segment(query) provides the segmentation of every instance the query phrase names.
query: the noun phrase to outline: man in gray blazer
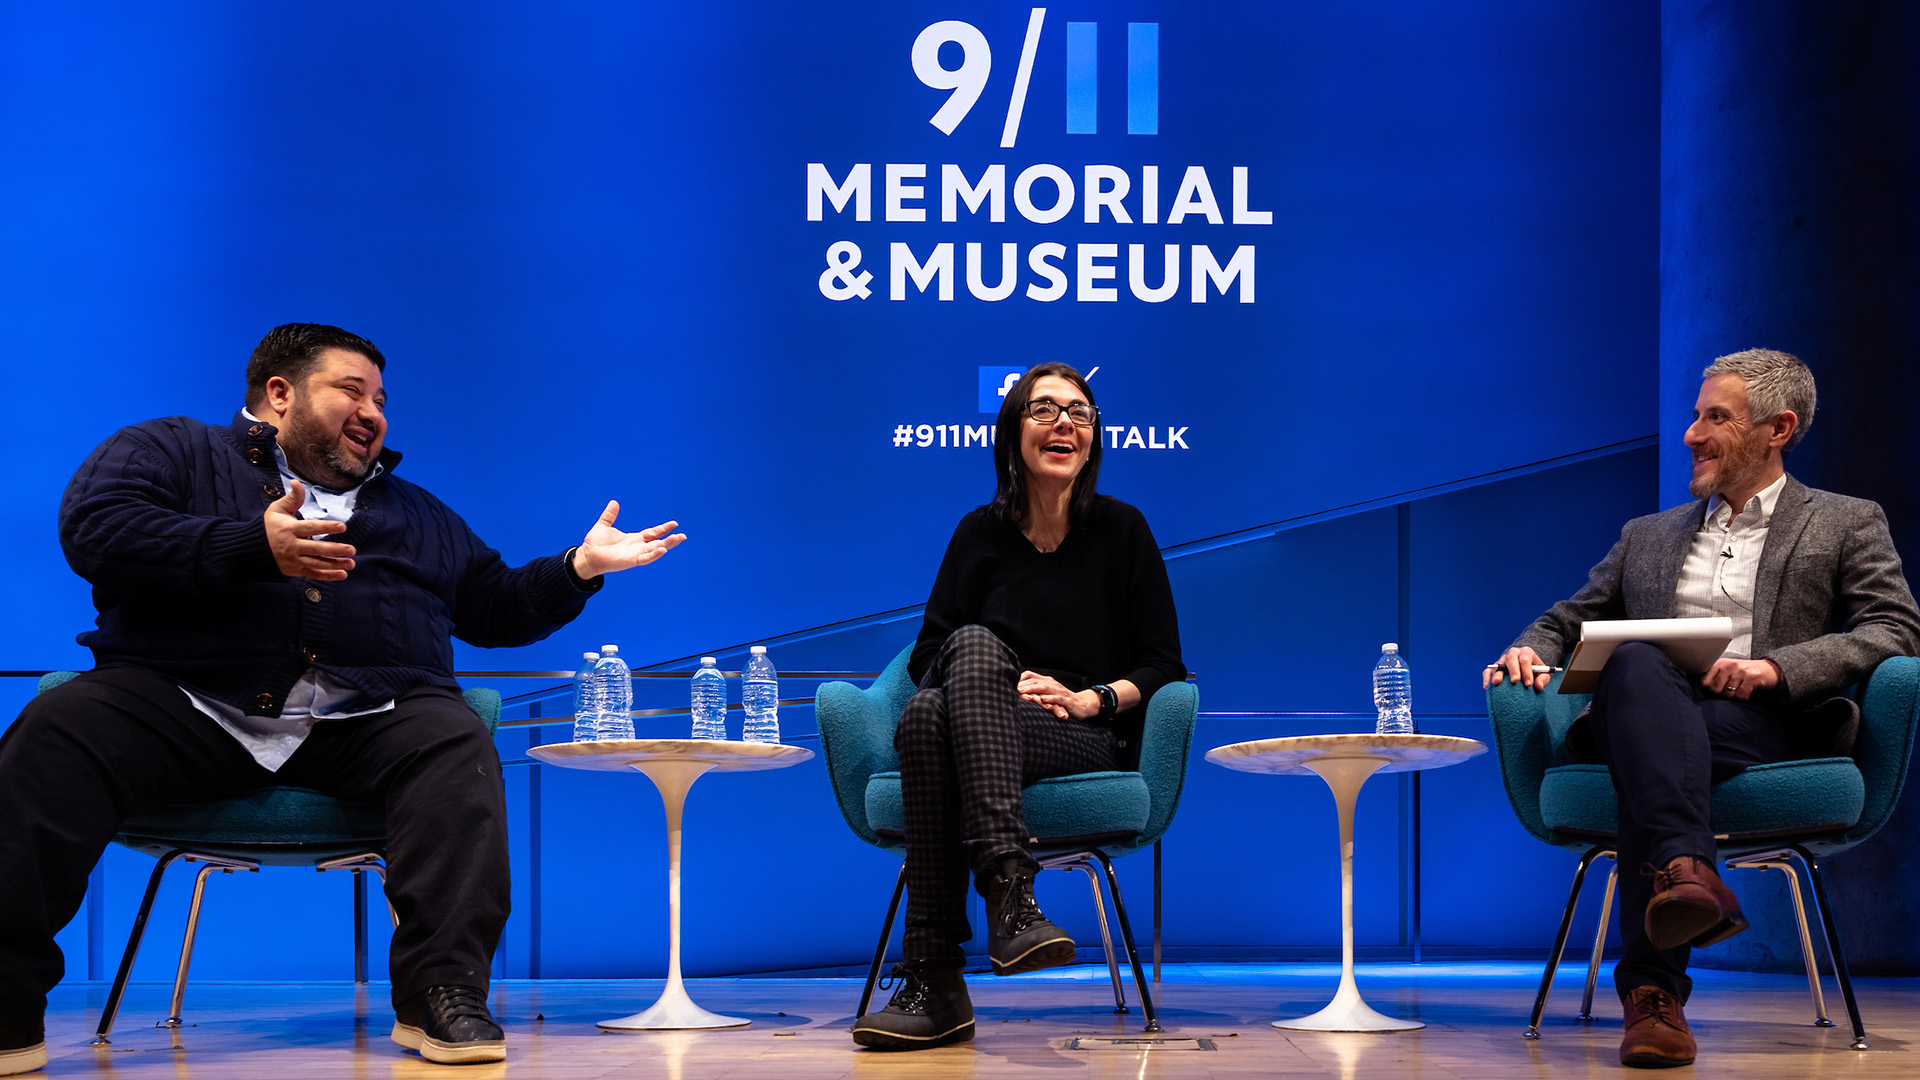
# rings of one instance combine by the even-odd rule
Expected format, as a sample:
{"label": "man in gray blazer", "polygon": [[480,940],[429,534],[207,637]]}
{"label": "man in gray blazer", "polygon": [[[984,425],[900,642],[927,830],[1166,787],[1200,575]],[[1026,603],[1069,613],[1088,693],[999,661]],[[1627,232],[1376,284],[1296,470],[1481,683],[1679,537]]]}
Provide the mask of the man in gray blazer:
{"label": "man in gray blazer", "polygon": [[1727,616],[1736,631],[1728,649],[1703,676],[1685,674],[1653,644],[1629,643],[1617,649],[1602,672],[1591,709],[1568,734],[1575,755],[1610,765],[1620,805],[1618,857],[1624,954],[1614,973],[1627,1018],[1620,1060],[1630,1066],[1675,1066],[1694,1060],[1695,1044],[1681,1010],[1692,988],[1685,971],[1691,947],[1711,945],[1747,928],[1736,899],[1715,873],[1715,842],[1708,823],[1711,785],[1755,764],[1850,751],[1859,713],[1845,693],[1888,657],[1920,651],[1920,617],[1881,509],[1871,502],[1807,488],[1785,473],[1784,456],[1809,428],[1816,402],[1813,376],[1797,357],[1769,350],[1749,350],[1720,358],[1707,368],[1685,442],[1693,452],[1692,494],[1701,500],[1630,521],[1582,590],[1535,620],[1486,674],[1486,684],[1526,680],[1538,693],[1551,681],[1545,667],[1563,662],[1587,620]]}

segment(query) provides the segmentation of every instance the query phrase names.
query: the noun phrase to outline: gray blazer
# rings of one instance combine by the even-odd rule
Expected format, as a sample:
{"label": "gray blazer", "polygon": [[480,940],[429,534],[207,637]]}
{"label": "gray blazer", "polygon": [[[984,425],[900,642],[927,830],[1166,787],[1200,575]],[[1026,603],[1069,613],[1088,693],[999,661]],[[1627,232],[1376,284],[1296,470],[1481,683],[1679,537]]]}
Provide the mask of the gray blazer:
{"label": "gray blazer", "polygon": [[[1920,615],[1878,504],[1805,487],[1789,475],[1772,515],[1755,582],[1752,657],[1775,661],[1783,676],[1784,700],[1792,709],[1810,708],[1863,680],[1887,657],[1920,653]],[[1521,634],[1513,645],[1532,647],[1545,663],[1559,665],[1578,639],[1583,620],[1672,618],[1679,573],[1689,546],[1704,521],[1706,499],[1628,521],[1608,555],[1591,570],[1588,584],[1573,597],[1552,607]]]}

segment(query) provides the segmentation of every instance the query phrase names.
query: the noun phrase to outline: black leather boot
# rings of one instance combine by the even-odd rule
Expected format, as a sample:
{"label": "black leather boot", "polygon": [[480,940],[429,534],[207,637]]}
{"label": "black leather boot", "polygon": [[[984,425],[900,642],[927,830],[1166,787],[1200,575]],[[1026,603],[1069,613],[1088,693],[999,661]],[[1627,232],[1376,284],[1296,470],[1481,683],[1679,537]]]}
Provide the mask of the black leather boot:
{"label": "black leather boot", "polygon": [[1071,963],[1075,957],[1075,944],[1066,933],[1046,919],[1037,906],[1032,887],[1037,867],[1025,856],[1009,856],[990,868],[981,884],[989,927],[989,951],[995,975],[1008,975]]}
{"label": "black leather boot", "polygon": [[901,981],[884,1009],[857,1017],[852,1033],[855,1043],[877,1049],[908,1050],[932,1048],[974,1038],[974,1014],[959,964],[921,958],[897,963],[888,977]]}

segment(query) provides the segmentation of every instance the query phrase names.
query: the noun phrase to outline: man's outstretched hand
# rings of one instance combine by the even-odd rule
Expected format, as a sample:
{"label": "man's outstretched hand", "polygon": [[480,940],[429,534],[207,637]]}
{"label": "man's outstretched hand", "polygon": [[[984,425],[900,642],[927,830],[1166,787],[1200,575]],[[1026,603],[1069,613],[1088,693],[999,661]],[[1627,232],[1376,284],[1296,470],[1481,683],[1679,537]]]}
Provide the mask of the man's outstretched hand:
{"label": "man's outstretched hand", "polygon": [[653,562],[686,539],[685,534],[671,532],[678,522],[671,520],[635,533],[624,532],[613,526],[620,509],[617,501],[611,501],[573,554],[573,571],[583,580]]}
{"label": "man's outstretched hand", "polygon": [[305,492],[302,484],[297,480],[292,482],[283,496],[269,505],[263,517],[269,546],[279,569],[287,577],[301,577],[325,581],[343,581],[354,566],[355,549],[351,545],[318,539],[322,536],[343,532],[347,527],[345,522],[301,519],[298,515],[304,504]]}

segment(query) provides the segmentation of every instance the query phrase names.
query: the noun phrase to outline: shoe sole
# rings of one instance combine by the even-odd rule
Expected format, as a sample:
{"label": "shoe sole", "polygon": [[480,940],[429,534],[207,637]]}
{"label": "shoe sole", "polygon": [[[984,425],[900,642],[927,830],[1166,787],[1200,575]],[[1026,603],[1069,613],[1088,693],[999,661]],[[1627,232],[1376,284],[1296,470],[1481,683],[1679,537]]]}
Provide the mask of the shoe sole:
{"label": "shoe sole", "polygon": [[390,1036],[393,1042],[403,1047],[417,1051],[423,1059],[441,1064],[473,1064],[505,1061],[505,1039],[452,1044],[429,1038],[423,1029],[396,1022]]}
{"label": "shoe sole", "polygon": [[0,1052],[0,1076],[7,1076],[30,1072],[44,1068],[48,1060],[44,1041],[34,1045]]}
{"label": "shoe sole", "polygon": [[1685,946],[1704,948],[1721,942],[1749,928],[1749,923],[1739,911],[1723,915],[1717,907],[1711,909],[1676,903],[1670,903],[1656,909],[1650,909],[1646,927],[1648,939],[1656,948],[1664,950]]}
{"label": "shoe sole", "polygon": [[1695,1056],[1675,1057],[1649,1048],[1628,1052],[1623,1049],[1620,1058],[1622,1066],[1642,1068],[1655,1068],[1678,1067],[1692,1064],[1695,1060]]}
{"label": "shoe sole", "polygon": [[891,1050],[910,1050],[929,1049],[953,1043],[971,1041],[974,1037],[974,1021],[970,1020],[946,1032],[934,1036],[920,1037],[906,1036],[879,1028],[864,1028],[856,1026],[852,1031],[853,1040],[859,1045],[874,1049]]}
{"label": "shoe sole", "polygon": [[1070,937],[1062,936],[1035,945],[1019,956],[1003,963],[999,957],[992,958],[994,974],[999,977],[1070,964],[1076,959],[1076,946]]}

